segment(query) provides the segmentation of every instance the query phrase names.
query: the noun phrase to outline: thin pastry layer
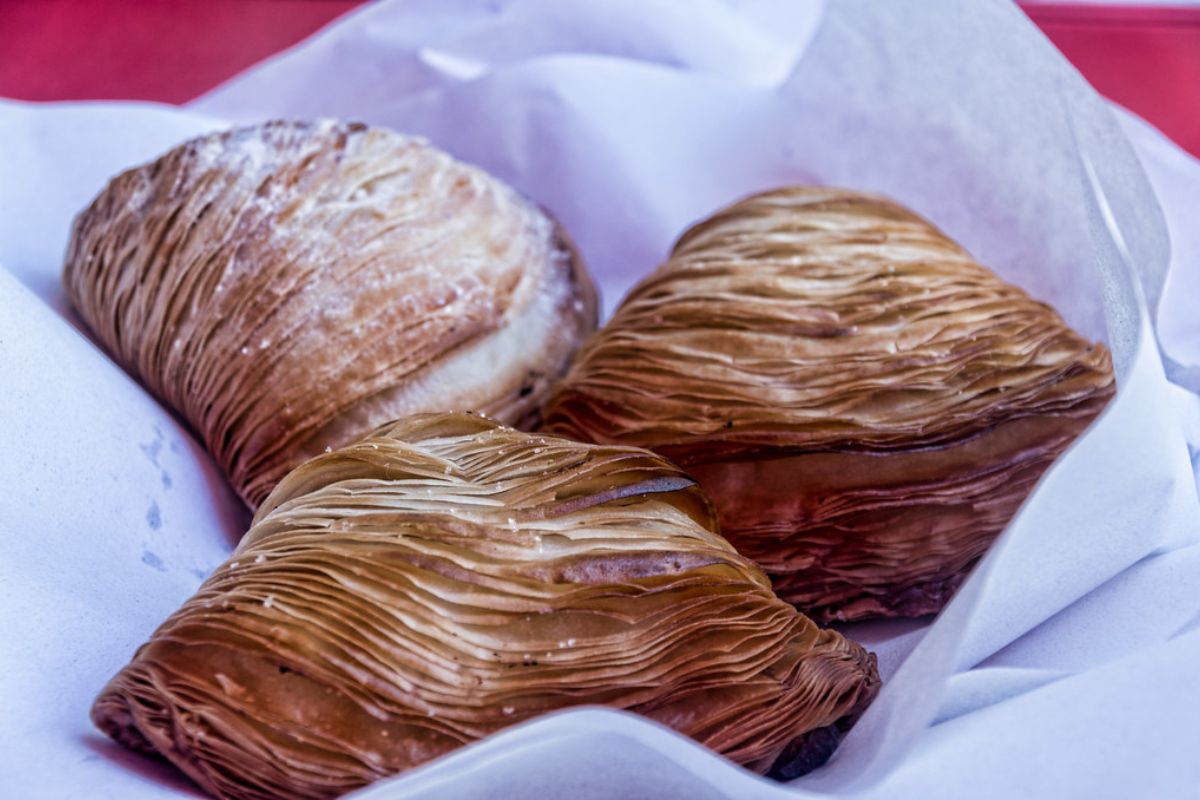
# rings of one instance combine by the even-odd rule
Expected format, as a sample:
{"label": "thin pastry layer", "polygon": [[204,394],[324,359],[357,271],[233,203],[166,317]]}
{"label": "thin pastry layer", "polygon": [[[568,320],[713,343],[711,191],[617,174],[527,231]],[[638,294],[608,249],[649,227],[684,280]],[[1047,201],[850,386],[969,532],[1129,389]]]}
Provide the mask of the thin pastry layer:
{"label": "thin pastry layer", "polygon": [[1102,409],[1115,390],[1109,352],[1072,331],[1052,308],[999,279],[929,223],[887,199],[834,189],[787,188],[750,197],[698,224],[681,237],[668,261],[630,293],[607,326],[590,339],[545,408],[545,430],[589,441],[648,447],[674,460],[699,479],[718,507],[723,534],[770,573],[779,593],[822,621],[926,613],[937,610],[1010,518],[1044,470]]}
{"label": "thin pastry layer", "polygon": [[691,478],[647,450],[592,445],[519,432],[470,415],[420,415],[383,427],[361,441],[311,460],[287,476],[264,503],[234,555],[150,639],[96,700],[92,718],[101,729],[127,746],[164,755],[214,796],[233,798],[330,797],[406,769],[537,714],[579,704],[602,704],[647,715],[754,769],[790,777],[821,762],[879,688],[874,657],[833,630],[823,630],[772,593],[768,579],[719,535],[711,505]]}
{"label": "thin pastry layer", "polygon": [[290,469],[327,448],[347,444],[387,420],[418,411],[474,410],[513,424],[533,425],[540,403],[596,320],[595,290],[570,242],[553,220],[506,185],[416,139],[359,124],[324,121],[268,123],[200,137],[113,179],[74,223],[63,274],[66,293],[86,324],[120,364],[189,422],[253,508]]}

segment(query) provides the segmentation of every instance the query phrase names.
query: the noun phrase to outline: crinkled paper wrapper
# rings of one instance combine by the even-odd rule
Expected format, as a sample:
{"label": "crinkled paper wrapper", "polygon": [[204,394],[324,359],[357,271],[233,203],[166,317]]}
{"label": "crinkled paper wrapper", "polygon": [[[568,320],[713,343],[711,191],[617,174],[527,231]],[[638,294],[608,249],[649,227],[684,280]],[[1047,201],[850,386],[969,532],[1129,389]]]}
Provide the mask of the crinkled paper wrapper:
{"label": "crinkled paper wrapper", "polygon": [[633,281],[654,267],[686,225],[744,194],[788,183],[811,182],[884,192],[922,213],[1005,277],[1057,306],[1071,325],[1111,346],[1121,388],[1105,415],[1056,465],[949,607],[937,620],[859,624],[845,630],[880,654],[885,689],[827,766],[790,785],[770,783],[639,717],[596,709],[570,710],[527,723],[357,795],[378,800],[445,797],[837,797],[1185,796],[1200,780],[1194,746],[1200,739],[1200,513],[1191,454],[1200,443],[1200,240],[1193,215],[1200,204],[1200,169],[1141,122],[1116,116],[1014,7],[1002,2],[718,2],[410,0],[367,7],[183,110],[142,104],[0,105],[0,425],[4,433],[0,504],[0,786],[13,797],[169,798],[197,792],[168,768],[120,749],[92,729],[86,715],[95,693],[232,548],[248,517],[194,437],[80,333],[58,283],[70,220],[113,174],[196,134],[239,121],[340,115],[423,135],[458,157],[480,164],[550,209],[573,234],[612,308]]}

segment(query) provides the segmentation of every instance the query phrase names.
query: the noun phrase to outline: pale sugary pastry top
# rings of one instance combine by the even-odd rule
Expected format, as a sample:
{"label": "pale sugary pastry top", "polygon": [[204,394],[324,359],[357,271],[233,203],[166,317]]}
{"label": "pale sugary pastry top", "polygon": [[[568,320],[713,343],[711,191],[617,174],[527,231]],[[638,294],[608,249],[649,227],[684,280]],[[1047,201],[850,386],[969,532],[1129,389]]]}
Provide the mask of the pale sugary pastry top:
{"label": "pale sugary pastry top", "polygon": [[510,423],[531,423],[549,386],[564,368],[580,339],[595,326],[595,292],[569,240],[552,219],[504,183],[413,138],[378,128],[330,121],[269,123],[200,137],[114,179],[76,220],[63,272],[66,291],[86,324],[124,367],[192,424],[248,503],[255,506],[287,471],[312,455],[346,443],[388,419],[416,411],[465,410],[482,411]]}

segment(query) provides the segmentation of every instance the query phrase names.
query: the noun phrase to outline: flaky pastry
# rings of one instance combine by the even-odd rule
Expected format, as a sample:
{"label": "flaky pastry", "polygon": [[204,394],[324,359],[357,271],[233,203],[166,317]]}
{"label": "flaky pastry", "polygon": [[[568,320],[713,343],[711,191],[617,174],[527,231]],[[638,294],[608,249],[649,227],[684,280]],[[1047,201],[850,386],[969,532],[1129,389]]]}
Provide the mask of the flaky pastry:
{"label": "flaky pastry", "polygon": [[424,414],[387,425],[357,443],[315,458],[289,474],[266,499],[233,556],[161,627],[102,692],[92,711],[98,727],[129,747],[164,755],[211,794],[225,798],[331,797],[417,765],[531,716],[579,704],[602,704],[639,713],[677,729],[749,768],[790,777],[821,762],[879,687],[874,657],[833,630],[823,630],[773,594],[766,576],[718,535],[712,506],[691,478],[651,452],[522,433],[478,417]]}
{"label": "flaky pastry", "polygon": [[387,420],[418,411],[474,410],[513,424],[529,425],[551,383],[560,375],[581,339],[595,327],[596,306],[593,286],[566,235],[548,216],[498,180],[413,138],[359,124],[325,122],[273,122],[195,138],[153,162],[118,175],[75,220],[64,269],[64,289],[83,320],[119,363],[191,424],[252,508],[289,469],[327,448],[346,444]]}
{"label": "flaky pastry", "polygon": [[939,609],[1017,509],[1045,469],[1103,408],[1115,389],[1108,350],[1075,334],[1052,308],[997,277],[925,220],[887,199],[834,189],[787,188],[746,198],[693,227],[680,238],[669,259],[629,294],[606,327],[589,340],[544,411],[545,430],[589,441],[649,447],[682,465],[713,497],[725,536],[771,575],[778,593],[821,621],[929,613]]}

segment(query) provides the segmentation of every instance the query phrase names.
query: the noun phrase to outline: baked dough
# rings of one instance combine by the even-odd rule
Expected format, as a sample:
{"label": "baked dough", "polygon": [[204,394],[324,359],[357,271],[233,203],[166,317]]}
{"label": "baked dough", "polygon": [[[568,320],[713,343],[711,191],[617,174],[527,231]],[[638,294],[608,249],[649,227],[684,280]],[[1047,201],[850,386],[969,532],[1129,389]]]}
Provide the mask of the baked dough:
{"label": "baked dough", "polygon": [[543,397],[597,319],[593,286],[567,236],[548,216],[500,181],[417,140],[375,127],[328,121],[271,123],[200,137],[114,179],[75,221],[64,268],[64,289],[85,323],[119,363],[193,426],[251,508],[260,502],[285,473],[314,454],[352,441],[387,420],[418,411],[474,410],[512,424],[531,426]]}
{"label": "baked dough", "polygon": [[97,726],[128,747],[164,755],[212,795],[229,798],[332,797],[409,768],[531,716],[573,705],[602,704],[647,715],[756,770],[790,777],[821,762],[879,687],[874,657],[833,630],[824,630],[772,594],[768,578],[717,534],[712,505],[689,477],[651,452],[522,433],[476,416],[424,414],[383,427],[356,444],[316,457],[287,476],[264,503],[235,553],[151,638],[102,692],[91,713]]}
{"label": "baked dough", "polygon": [[778,593],[821,621],[936,612],[1020,505],[1044,470],[1104,407],[1114,390],[1109,352],[1071,331],[1053,309],[1001,280],[925,220],[887,199],[832,188],[786,188],[750,197],[698,224],[681,236],[669,260],[630,293],[607,326],[590,340],[545,409],[546,430],[589,441],[644,446],[671,458],[697,479],[717,504],[723,534],[771,575]]}

